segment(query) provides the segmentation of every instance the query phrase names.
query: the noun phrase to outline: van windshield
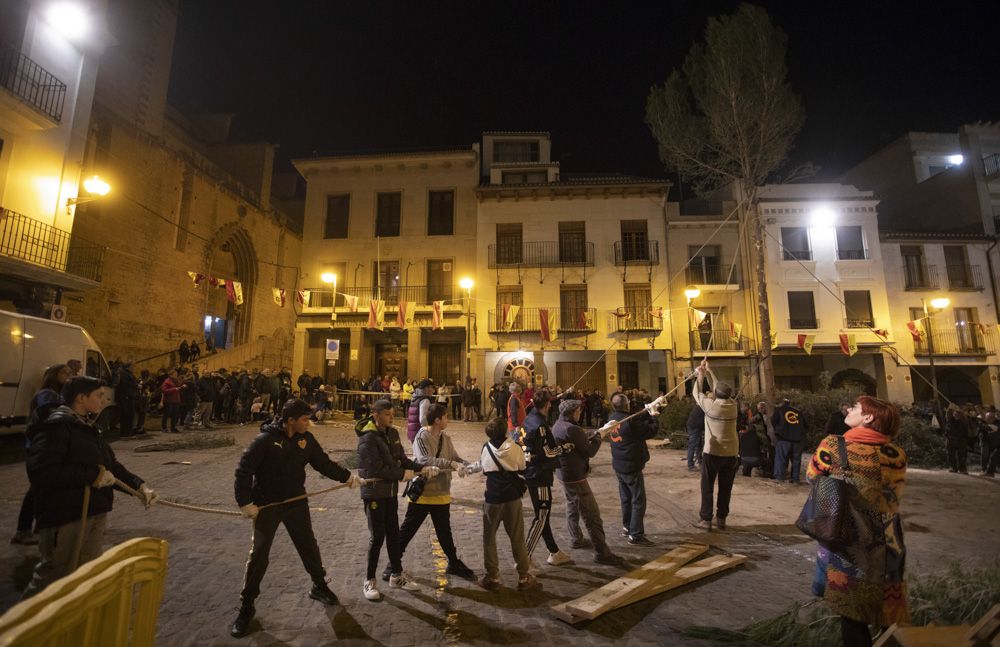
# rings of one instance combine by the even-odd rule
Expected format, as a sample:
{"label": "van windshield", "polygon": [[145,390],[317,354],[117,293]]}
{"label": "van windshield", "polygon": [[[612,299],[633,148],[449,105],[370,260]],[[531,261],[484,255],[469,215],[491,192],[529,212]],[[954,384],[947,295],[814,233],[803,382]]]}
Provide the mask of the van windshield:
{"label": "van windshield", "polygon": [[91,377],[95,377],[106,381],[110,381],[111,373],[107,364],[100,352],[93,350],[88,350],[86,354],[86,361],[85,374]]}

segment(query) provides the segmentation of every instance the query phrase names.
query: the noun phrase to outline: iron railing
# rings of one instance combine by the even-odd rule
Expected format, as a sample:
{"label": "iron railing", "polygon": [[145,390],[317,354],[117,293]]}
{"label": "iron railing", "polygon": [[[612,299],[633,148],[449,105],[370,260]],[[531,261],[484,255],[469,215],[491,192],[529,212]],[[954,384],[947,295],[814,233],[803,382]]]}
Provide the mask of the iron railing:
{"label": "iron railing", "polygon": [[488,248],[488,260],[490,269],[509,267],[548,267],[571,266],[594,266],[594,246],[593,242],[571,240],[571,241],[517,242],[506,243],[502,242],[490,244]]}
{"label": "iron railing", "polygon": [[939,285],[936,267],[932,265],[913,266],[904,264],[904,286],[905,290],[914,291],[938,289]]}
{"label": "iron railing", "polygon": [[874,318],[870,316],[868,317],[849,317],[844,319],[844,327],[848,329],[869,329],[874,328]]}
{"label": "iron railing", "polygon": [[6,88],[27,104],[49,117],[57,123],[61,121],[67,86],[52,74],[16,49],[4,44],[0,44],[0,87]]}
{"label": "iron railing", "polygon": [[702,285],[739,285],[738,273],[733,265],[723,265],[716,263],[716,259],[699,257],[692,260],[686,270],[686,283]]}
{"label": "iron railing", "polygon": [[73,274],[97,282],[101,282],[105,247],[82,239],[67,232],[14,211],[0,207],[0,255],[16,258],[43,267]]}
{"label": "iron railing", "polygon": [[[418,285],[414,286],[384,286],[380,289],[376,287],[361,287],[337,288],[338,295],[358,296],[358,310],[366,312],[371,301],[379,299],[383,300],[387,308],[394,308],[402,301],[412,302],[421,305],[429,305],[438,300],[445,301],[449,306],[458,303],[464,306],[464,299],[455,300],[455,290],[453,286],[434,286]],[[310,290],[310,300],[309,307],[331,308],[333,304],[332,290]],[[339,309],[345,307],[345,302],[342,296],[338,296],[336,305]]]}
{"label": "iron railing", "polygon": [[994,153],[983,158],[983,162],[984,174],[987,178],[991,178],[1000,174],[1000,153]]}
{"label": "iron railing", "polygon": [[865,248],[855,248],[853,249],[838,249],[838,260],[864,260],[870,258],[869,251]]}
{"label": "iron railing", "polygon": [[811,261],[813,258],[811,249],[799,250],[794,250],[787,248],[783,248],[783,260],[788,261]]}
{"label": "iron railing", "polygon": [[658,241],[652,241],[616,241],[613,244],[614,262],[615,266],[630,265],[659,265]]}
{"label": "iron railing", "polygon": [[956,290],[983,290],[983,280],[980,266],[976,265],[961,264],[959,265],[946,265],[946,271],[948,279],[949,289]]}
{"label": "iron railing", "polygon": [[820,322],[818,318],[814,317],[795,317],[788,320],[788,325],[789,329],[814,330],[818,330],[820,327]]}
{"label": "iron railing", "polygon": [[611,312],[609,320],[609,328],[616,332],[649,331],[659,331],[663,329],[663,317],[654,317],[650,308],[624,307]]}
{"label": "iron railing", "polygon": [[[934,356],[943,355],[973,356],[996,355],[996,341],[994,333],[990,328],[973,323],[959,322],[955,331],[932,331],[933,351]],[[925,336],[919,341],[914,341],[914,355],[930,355],[930,346]]]}
{"label": "iron railing", "polygon": [[[488,327],[489,333],[516,333],[541,331],[541,321],[539,311],[545,309],[533,308],[519,308],[510,328],[505,325],[502,308],[489,310],[488,317],[489,323]],[[555,313],[557,324],[557,330],[563,332],[596,332],[596,308],[556,308],[547,310]]]}
{"label": "iron railing", "polygon": [[747,338],[741,335],[738,340],[732,338],[730,330],[726,329],[717,329],[707,330],[697,329],[689,333],[692,335],[694,347],[696,351],[705,352],[717,351],[724,352],[724,351],[733,352],[747,351],[749,347]]}

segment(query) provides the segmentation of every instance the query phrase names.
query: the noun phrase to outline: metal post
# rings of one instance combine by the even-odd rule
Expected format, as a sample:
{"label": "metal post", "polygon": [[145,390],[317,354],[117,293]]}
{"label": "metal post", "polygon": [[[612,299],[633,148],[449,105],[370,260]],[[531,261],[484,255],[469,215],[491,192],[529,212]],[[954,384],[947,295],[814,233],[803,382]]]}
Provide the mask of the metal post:
{"label": "metal post", "polygon": [[927,334],[928,344],[928,357],[931,376],[931,381],[933,392],[933,399],[935,411],[939,416],[939,420],[943,423],[940,416],[941,411],[940,406],[939,392],[934,361],[933,335],[932,330],[931,320],[927,306],[926,300],[921,298],[925,319],[925,326]]}
{"label": "metal post", "polygon": [[467,384],[471,379],[471,287],[467,289],[466,308],[467,327],[466,350],[466,371],[465,380]]}
{"label": "metal post", "polygon": [[690,368],[693,374],[695,367],[695,341],[693,323],[693,316],[691,305],[691,299],[687,298],[687,319],[689,342]]}

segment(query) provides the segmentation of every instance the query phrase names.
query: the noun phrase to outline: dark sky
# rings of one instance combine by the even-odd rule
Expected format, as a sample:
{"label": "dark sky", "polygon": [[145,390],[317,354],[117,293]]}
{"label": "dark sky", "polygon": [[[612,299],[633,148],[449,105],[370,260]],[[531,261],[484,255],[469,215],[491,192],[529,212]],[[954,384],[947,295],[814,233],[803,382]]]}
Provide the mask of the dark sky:
{"label": "dark sky", "polygon": [[[665,79],[703,32],[707,16],[731,12],[739,3],[704,1],[644,3],[512,1],[318,1],[182,0],[173,63],[171,101],[184,109],[236,112],[233,137],[237,140],[265,139],[280,144],[284,156],[471,144],[483,130],[546,130],[552,133],[555,158],[566,172],[616,172],[663,176],[655,145],[642,119],[649,88]],[[793,87],[803,98],[806,120],[792,156],[795,162],[809,160],[824,167],[820,177],[834,176],[910,129],[955,131],[962,122],[1000,120],[1000,2],[940,3],[873,1],[852,7],[849,3],[799,1],[761,3],[789,37],[788,64]]]}

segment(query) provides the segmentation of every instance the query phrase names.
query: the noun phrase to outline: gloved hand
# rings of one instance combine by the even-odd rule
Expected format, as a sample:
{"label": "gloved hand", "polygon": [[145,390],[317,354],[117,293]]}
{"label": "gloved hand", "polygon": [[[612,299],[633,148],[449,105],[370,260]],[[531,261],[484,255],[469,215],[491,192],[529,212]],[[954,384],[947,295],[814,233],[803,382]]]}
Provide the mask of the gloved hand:
{"label": "gloved hand", "polygon": [[408,481],[412,479],[415,475],[415,472],[412,470],[405,470],[404,473],[402,481]]}
{"label": "gloved hand", "polygon": [[465,465],[462,463],[457,461],[453,461],[451,464],[451,469],[456,472],[460,470]]}
{"label": "gloved hand", "polygon": [[257,505],[251,503],[239,507],[242,514],[246,517],[250,519],[255,520],[258,515],[260,509]]}
{"label": "gloved hand", "polygon": [[575,447],[574,443],[570,442],[566,442],[559,445],[562,453],[569,453],[573,451]]}
{"label": "gloved hand", "polygon": [[361,485],[362,478],[361,480],[355,473],[351,473],[346,483],[351,490]]}
{"label": "gloved hand", "polygon": [[92,487],[99,488],[110,487],[115,484],[115,476],[103,466],[99,466],[99,475],[92,484]]}
{"label": "gloved hand", "polygon": [[646,412],[651,416],[655,418],[659,415],[660,405],[658,401],[654,401],[644,406]]}
{"label": "gloved hand", "polygon": [[159,495],[145,484],[142,484],[139,491],[142,496],[142,501],[147,510],[159,499]]}
{"label": "gloved hand", "polygon": [[455,470],[455,471],[460,478],[462,478],[466,477],[468,473],[468,469],[465,465],[461,465],[460,467]]}
{"label": "gloved hand", "polygon": [[610,421],[596,431],[600,434],[602,439],[606,438],[614,429],[618,427],[620,423],[617,421]]}
{"label": "gloved hand", "polygon": [[429,479],[434,478],[439,474],[441,470],[436,466],[429,465],[422,468],[420,472],[421,475]]}

